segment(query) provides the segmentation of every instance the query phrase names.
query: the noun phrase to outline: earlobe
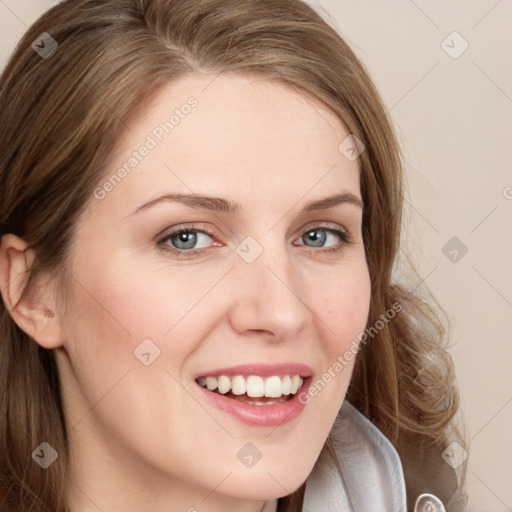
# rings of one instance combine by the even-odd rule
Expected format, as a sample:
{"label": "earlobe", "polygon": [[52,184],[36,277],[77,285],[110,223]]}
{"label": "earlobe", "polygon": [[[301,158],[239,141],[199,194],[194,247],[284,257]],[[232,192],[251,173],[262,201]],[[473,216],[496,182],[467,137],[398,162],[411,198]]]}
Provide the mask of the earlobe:
{"label": "earlobe", "polygon": [[54,299],[49,303],[51,294],[48,289],[49,283],[42,284],[42,276],[37,276],[33,279],[29,279],[31,266],[34,259],[34,253],[28,247],[27,242],[13,234],[7,234],[2,236],[0,244],[0,289],[4,303],[11,316],[18,326],[39,344],[45,348],[50,349],[56,348],[62,345],[60,326]]}

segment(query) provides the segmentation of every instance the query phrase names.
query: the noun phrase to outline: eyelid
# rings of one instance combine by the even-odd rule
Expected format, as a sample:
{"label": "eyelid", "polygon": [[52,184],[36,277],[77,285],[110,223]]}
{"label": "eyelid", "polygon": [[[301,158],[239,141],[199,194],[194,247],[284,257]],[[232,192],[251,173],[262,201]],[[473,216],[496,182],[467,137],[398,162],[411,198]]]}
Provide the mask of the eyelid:
{"label": "eyelid", "polygon": [[339,224],[331,222],[325,221],[312,221],[308,223],[303,227],[301,227],[299,231],[306,232],[315,228],[320,228],[336,230],[342,231],[348,233],[350,231],[343,226]]}
{"label": "eyelid", "polygon": [[213,231],[208,224],[200,223],[187,223],[183,224],[180,224],[171,228],[167,228],[156,235],[155,238],[158,242],[172,235],[177,234],[181,232],[188,231],[195,231],[202,232],[212,237],[214,236]]}
{"label": "eyelid", "polygon": [[310,221],[298,230],[303,234],[307,232],[316,228],[322,229],[341,232],[351,239],[351,240],[355,238],[356,233],[341,224],[336,223],[327,221]]}

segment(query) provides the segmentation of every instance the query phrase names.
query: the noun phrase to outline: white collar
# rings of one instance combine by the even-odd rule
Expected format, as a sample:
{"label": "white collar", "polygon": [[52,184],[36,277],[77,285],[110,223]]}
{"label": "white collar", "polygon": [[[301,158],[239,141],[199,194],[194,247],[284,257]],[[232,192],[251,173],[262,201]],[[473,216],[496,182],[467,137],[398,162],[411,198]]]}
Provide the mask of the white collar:
{"label": "white collar", "polygon": [[[356,511],[389,512],[407,512],[406,489],[401,460],[395,448],[383,433],[350,403],[345,400],[335,421],[330,436],[342,473],[342,479],[329,453],[322,453],[307,481],[302,512],[352,512]],[[444,505],[434,494],[422,494],[417,497],[414,512],[433,510],[440,512],[446,512]],[[275,512],[277,503],[277,499],[268,501],[262,512]]]}
{"label": "white collar", "polygon": [[397,451],[383,433],[352,405],[346,399],[341,408],[330,435],[343,475],[342,479],[329,453],[322,453],[307,481],[304,502],[304,510],[311,512],[347,512],[367,510],[374,512],[406,512],[406,490],[401,462]]}

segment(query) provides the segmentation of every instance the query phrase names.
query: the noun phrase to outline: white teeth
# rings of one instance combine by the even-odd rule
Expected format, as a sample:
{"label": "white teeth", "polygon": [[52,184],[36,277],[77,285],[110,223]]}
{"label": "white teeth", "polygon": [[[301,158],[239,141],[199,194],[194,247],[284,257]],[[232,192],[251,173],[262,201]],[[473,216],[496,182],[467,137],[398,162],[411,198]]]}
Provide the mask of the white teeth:
{"label": "white teeth", "polygon": [[218,378],[218,391],[222,394],[226,394],[231,388],[231,381],[229,377],[223,375]]}
{"label": "white teeth", "polygon": [[232,393],[236,395],[242,395],[246,393],[247,389],[247,384],[245,378],[241,376],[234,376],[232,379]]}
{"label": "white teeth", "polygon": [[263,397],[265,394],[265,388],[263,379],[261,377],[252,375],[247,378],[247,390],[246,392],[249,397]]}
{"label": "white teeth", "polygon": [[291,394],[296,394],[298,390],[302,385],[303,382],[302,377],[301,379],[299,375],[294,375],[292,379],[291,380]]}
{"label": "white teeth", "polygon": [[[303,384],[303,379],[298,375],[272,376],[265,378],[253,375],[246,377],[240,375],[231,377],[224,375],[217,377],[200,377],[196,380],[202,387],[206,387],[211,391],[218,389],[219,394],[226,394],[230,391],[235,395],[242,395],[246,393],[249,397],[257,398],[260,397],[279,398],[283,395],[295,395]],[[274,402],[268,401],[269,404]]]}
{"label": "white teeth", "polygon": [[279,397],[283,394],[282,391],[282,386],[281,379],[277,376],[272,376],[265,381],[265,397]]}
{"label": "white teeth", "polygon": [[209,390],[215,390],[217,387],[217,378],[215,377],[206,377],[206,385]]}
{"label": "white teeth", "polygon": [[282,391],[283,395],[289,395],[291,392],[291,379],[289,375],[286,375],[282,380]]}

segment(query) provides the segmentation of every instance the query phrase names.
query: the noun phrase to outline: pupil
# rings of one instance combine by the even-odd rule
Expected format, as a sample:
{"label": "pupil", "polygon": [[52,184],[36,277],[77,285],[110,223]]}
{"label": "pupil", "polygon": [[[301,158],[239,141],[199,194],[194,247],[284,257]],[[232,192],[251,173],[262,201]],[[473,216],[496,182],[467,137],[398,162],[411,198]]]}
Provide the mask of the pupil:
{"label": "pupil", "polygon": [[316,242],[320,241],[320,244],[316,246],[322,246],[325,241],[326,234],[322,231],[318,230],[311,230],[308,235],[308,239],[313,242]]}
{"label": "pupil", "polygon": [[[177,235],[178,241],[177,239],[179,249],[188,249],[192,248],[195,244],[197,235],[195,233],[191,232],[183,232]],[[183,244],[187,244],[189,245],[184,247],[179,245],[183,243]]]}

